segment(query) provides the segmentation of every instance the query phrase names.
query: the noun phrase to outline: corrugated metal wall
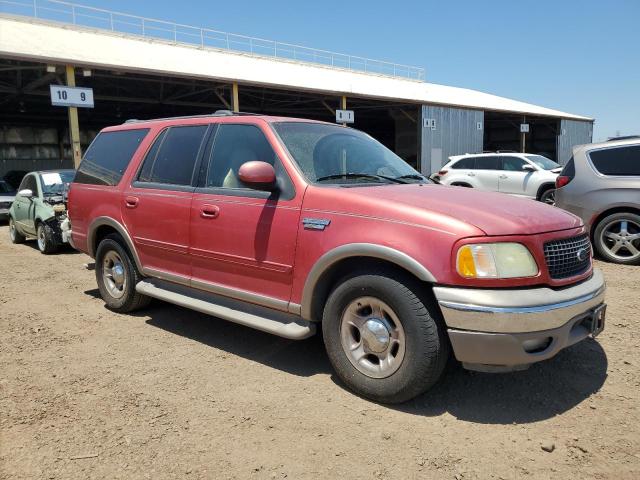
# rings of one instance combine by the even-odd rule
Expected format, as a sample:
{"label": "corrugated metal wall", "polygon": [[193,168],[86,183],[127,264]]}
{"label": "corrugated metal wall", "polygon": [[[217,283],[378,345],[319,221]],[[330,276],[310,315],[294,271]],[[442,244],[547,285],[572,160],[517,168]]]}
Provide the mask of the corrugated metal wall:
{"label": "corrugated metal wall", "polygon": [[563,165],[567,163],[572,154],[573,147],[577,145],[592,143],[593,127],[593,122],[589,121],[581,121],[561,119],[560,124],[560,130],[557,139],[557,151],[558,163]]}
{"label": "corrugated metal wall", "polygon": [[428,175],[438,170],[447,161],[449,156],[467,153],[478,153],[482,151],[483,143],[484,111],[426,105],[423,105],[422,110],[421,158],[421,173]]}

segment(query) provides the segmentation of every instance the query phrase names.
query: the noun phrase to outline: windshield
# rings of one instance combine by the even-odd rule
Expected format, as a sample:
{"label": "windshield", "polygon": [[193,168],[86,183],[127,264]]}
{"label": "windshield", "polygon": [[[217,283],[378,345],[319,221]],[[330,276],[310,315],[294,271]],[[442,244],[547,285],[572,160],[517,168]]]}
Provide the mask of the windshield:
{"label": "windshield", "polygon": [[539,167],[545,170],[551,170],[562,167],[559,164],[546,157],[539,155],[524,155],[528,160],[534,163]]}
{"label": "windshield", "polygon": [[380,143],[368,135],[356,130],[335,125],[305,122],[277,122],[272,125],[306,177],[312,182],[327,184],[364,184],[430,182],[398,156]]}
{"label": "windshield", "polygon": [[0,194],[3,193],[13,193],[14,190],[13,189],[8,183],[2,180],[0,180]]}
{"label": "windshield", "polygon": [[41,174],[43,193],[45,196],[50,195],[62,195],[66,187],[66,185],[73,181],[75,174],[75,170],[66,170],[68,171],[49,172],[45,172]]}

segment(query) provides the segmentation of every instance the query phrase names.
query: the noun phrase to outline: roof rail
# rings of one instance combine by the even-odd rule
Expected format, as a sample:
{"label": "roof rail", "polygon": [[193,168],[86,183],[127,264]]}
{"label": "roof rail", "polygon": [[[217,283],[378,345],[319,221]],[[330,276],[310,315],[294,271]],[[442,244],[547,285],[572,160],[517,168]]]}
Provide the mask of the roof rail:
{"label": "roof rail", "polygon": [[139,123],[146,122],[167,120],[182,119],[200,118],[207,117],[214,117],[237,116],[260,116],[264,114],[245,112],[233,112],[229,110],[218,110],[214,112],[215,113],[171,117],[167,117],[148,119],[127,119],[123,124]]}

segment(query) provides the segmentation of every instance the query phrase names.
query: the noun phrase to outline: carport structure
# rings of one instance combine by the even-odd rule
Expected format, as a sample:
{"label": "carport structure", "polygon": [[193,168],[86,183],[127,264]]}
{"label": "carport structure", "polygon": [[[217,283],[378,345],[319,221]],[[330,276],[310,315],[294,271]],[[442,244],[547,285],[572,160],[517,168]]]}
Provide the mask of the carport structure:
{"label": "carport structure", "polygon": [[[177,24],[51,0],[0,0],[0,174],[7,170],[72,166],[99,129],[134,118],[138,119],[210,113],[224,109],[335,121],[336,108],[355,111],[355,127],[371,134],[427,175],[437,170],[450,155],[490,150],[513,150],[547,154],[563,163],[569,158],[572,145],[591,141],[592,119],[466,89],[426,83],[424,69]],[[94,109],[53,107],[49,97],[49,85],[75,85],[94,89]],[[520,124],[529,124],[529,133],[520,134]]]}

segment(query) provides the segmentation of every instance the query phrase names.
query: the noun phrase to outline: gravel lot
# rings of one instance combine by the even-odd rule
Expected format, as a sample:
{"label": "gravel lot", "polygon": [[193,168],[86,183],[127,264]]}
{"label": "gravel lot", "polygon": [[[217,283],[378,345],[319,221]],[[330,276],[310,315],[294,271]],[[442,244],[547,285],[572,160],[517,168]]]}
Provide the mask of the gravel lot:
{"label": "gravel lot", "polygon": [[131,316],[117,315],[104,308],[98,293],[93,272],[82,267],[90,258],[70,250],[54,256],[41,256],[33,243],[11,245],[7,226],[0,226],[0,436],[0,478],[207,478],[224,479],[389,478],[398,479],[431,478],[471,479],[476,478],[640,478],[640,268],[597,263],[605,272],[608,284],[608,324],[598,341],[587,340],[524,372],[498,375],[470,373],[454,365],[435,390],[403,406],[391,408],[360,399],[346,391],[333,376],[320,340],[289,341],[156,301],[150,308]]}

